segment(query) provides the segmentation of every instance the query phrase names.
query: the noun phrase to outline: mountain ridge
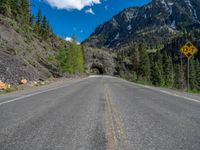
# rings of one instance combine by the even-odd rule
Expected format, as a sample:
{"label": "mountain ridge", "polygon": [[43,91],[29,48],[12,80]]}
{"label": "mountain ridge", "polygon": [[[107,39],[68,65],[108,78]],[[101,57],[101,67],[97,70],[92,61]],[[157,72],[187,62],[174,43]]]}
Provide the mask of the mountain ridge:
{"label": "mountain ridge", "polygon": [[200,8],[197,6],[200,6],[200,1],[190,0],[154,0],[149,3],[141,7],[130,7],[125,9],[121,12],[114,16],[112,19],[97,27],[94,33],[92,33],[90,37],[83,42],[83,44],[93,47],[113,49],[120,49],[123,47],[129,46],[132,41],[139,42],[145,38],[146,43],[150,43],[149,46],[151,47],[155,44],[162,42],[165,43],[168,39],[173,38],[180,35],[185,30],[189,31],[200,27]]}

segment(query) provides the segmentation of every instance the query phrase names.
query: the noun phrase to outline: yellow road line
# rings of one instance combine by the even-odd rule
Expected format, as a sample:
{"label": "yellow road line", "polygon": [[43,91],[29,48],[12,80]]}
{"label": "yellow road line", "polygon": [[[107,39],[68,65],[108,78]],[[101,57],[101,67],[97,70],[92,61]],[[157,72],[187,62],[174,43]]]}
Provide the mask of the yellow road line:
{"label": "yellow road line", "polygon": [[121,117],[120,113],[112,101],[110,93],[107,85],[104,85],[105,106],[105,119],[106,137],[107,141],[106,148],[108,150],[115,150],[119,149],[128,150],[128,146],[127,137],[125,133],[125,129],[123,123],[122,117]]}
{"label": "yellow road line", "polygon": [[105,104],[105,121],[106,137],[107,141],[106,145],[106,149],[109,150],[116,150],[117,148],[117,140],[116,133],[114,127],[114,121],[113,121],[111,109],[110,104],[108,98],[109,100],[107,93],[106,88],[104,88]]}

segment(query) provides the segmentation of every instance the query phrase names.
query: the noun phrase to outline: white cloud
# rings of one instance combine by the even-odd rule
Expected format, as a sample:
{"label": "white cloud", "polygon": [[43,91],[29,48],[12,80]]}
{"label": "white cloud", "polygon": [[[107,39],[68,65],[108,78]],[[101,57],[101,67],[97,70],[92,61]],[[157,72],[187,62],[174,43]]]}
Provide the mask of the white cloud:
{"label": "white cloud", "polygon": [[101,2],[101,0],[44,0],[47,2],[53,7],[56,7],[58,9],[65,9],[69,10],[76,9],[80,10],[87,6],[92,6],[96,4],[100,4]]}
{"label": "white cloud", "polygon": [[95,14],[92,8],[88,8],[90,9],[85,10],[85,14],[86,13],[90,14],[95,15]]}
{"label": "white cloud", "polygon": [[[72,42],[73,41],[72,37],[67,37],[64,39],[68,42]],[[76,41],[77,44],[80,45],[80,42]]]}
{"label": "white cloud", "polygon": [[70,37],[66,37],[65,40],[69,42],[72,42],[72,38]]}

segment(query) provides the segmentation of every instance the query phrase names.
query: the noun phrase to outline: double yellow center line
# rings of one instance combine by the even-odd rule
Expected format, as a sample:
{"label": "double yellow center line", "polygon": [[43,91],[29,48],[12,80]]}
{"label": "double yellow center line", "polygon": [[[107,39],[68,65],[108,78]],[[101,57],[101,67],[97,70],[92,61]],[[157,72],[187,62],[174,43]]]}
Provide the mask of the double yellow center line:
{"label": "double yellow center line", "polygon": [[128,146],[127,137],[125,133],[125,130],[122,118],[120,113],[113,102],[111,96],[110,91],[107,85],[104,85],[105,106],[105,129],[107,142],[106,145],[106,149],[109,150],[117,150],[119,149],[128,150]]}

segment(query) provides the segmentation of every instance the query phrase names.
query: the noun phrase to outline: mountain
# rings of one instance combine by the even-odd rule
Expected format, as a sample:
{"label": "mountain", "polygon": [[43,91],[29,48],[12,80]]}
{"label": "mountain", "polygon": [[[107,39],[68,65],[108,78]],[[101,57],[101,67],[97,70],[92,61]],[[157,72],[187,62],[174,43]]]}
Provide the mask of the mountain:
{"label": "mountain", "polygon": [[132,41],[142,43],[146,43],[149,47],[153,47],[165,44],[169,40],[181,35],[185,30],[189,31],[200,28],[200,0],[153,0],[148,4],[141,7],[134,7],[128,8],[121,12],[115,16],[109,21],[103,24],[96,28],[95,32],[85,41],[83,43],[88,46],[100,48],[107,48],[111,49],[116,50],[129,46]]}
{"label": "mountain", "polygon": [[[88,64],[88,70],[99,70],[99,72],[106,70],[114,70],[113,74],[132,81],[141,83],[145,83],[157,86],[161,86],[173,88],[186,89],[187,87],[188,76],[187,71],[188,66],[187,59],[180,51],[180,49],[187,41],[191,41],[200,50],[200,0],[152,0],[151,2],[141,7],[132,7],[124,10],[105,23],[96,28],[95,32],[91,34],[91,36],[83,42],[84,47],[86,47],[85,55],[89,57],[91,61]],[[194,91],[200,91],[200,52],[190,59],[190,80],[189,78],[190,85],[190,89]],[[103,62],[101,58],[96,56],[101,52],[107,52],[108,58],[114,62],[114,65],[108,65],[101,68],[102,64],[110,64]],[[90,49],[94,50],[98,49],[95,56]]]}

